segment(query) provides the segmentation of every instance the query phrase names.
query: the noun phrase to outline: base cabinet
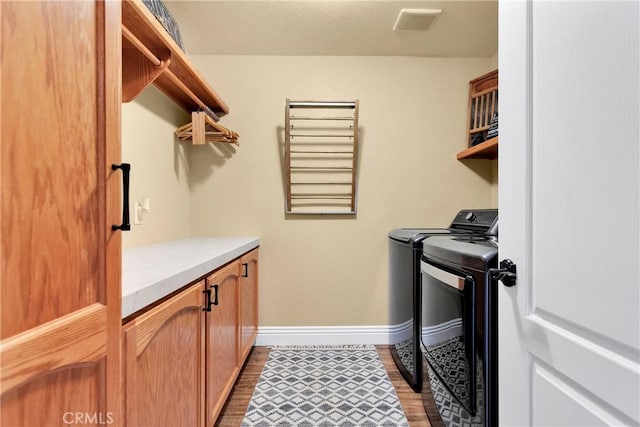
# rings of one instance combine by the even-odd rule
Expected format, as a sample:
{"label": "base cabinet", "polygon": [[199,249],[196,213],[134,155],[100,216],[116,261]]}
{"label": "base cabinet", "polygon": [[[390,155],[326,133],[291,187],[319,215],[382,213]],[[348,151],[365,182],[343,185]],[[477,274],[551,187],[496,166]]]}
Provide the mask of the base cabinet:
{"label": "base cabinet", "polygon": [[239,311],[238,302],[239,290],[238,285],[240,274],[240,261],[235,261],[206,278],[206,286],[211,292],[212,303],[211,311],[206,313],[206,354],[207,388],[206,396],[207,404],[207,425],[213,425],[222,408],[239,372],[241,366],[238,362],[238,315]]}
{"label": "base cabinet", "polygon": [[242,270],[242,276],[240,279],[239,291],[240,297],[240,334],[239,349],[240,365],[244,362],[254,344],[258,330],[258,250],[257,248],[241,257],[240,261]]}
{"label": "base cabinet", "polygon": [[130,427],[141,426],[201,426],[213,427],[249,353],[257,335],[258,283],[258,251],[255,249],[212,273],[202,280],[190,286],[128,322],[124,326],[124,378],[125,400],[124,404],[125,424]]}
{"label": "base cabinet", "polygon": [[125,390],[126,394],[125,421],[127,426],[204,426],[203,410],[204,394],[203,385],[204,319],[202,312],[204,281],[201,281],[128,323],[124,326],[125,346]]}

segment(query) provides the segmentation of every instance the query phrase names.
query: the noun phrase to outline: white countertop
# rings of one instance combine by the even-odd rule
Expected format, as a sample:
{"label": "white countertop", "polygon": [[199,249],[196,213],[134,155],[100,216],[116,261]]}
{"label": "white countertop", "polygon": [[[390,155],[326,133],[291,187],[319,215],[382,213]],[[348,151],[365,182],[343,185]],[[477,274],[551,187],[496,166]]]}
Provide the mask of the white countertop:
{"label": "white countertop", "polygon": [[122,314],[123,318],[162,298],[245,253],[259,246],[259,239],[254,237],[240,237],[236,238],[192,238],[173,241],[147,246],[122,250]]}

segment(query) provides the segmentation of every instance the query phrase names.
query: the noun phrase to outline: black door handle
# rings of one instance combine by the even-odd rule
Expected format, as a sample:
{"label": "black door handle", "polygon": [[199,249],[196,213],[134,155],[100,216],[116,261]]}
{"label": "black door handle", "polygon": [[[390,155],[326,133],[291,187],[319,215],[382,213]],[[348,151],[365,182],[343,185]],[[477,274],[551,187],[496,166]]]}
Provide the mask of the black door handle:
{"label": "black door handle", "polygon": [[211,312],[211,290],[209,289],[203,290],[203,292],[205,296],[205,306],[202,310],[206,312]]}
{"label": "black door handle", "polygon": [[243,269],[242,277],[248,277],[248,263],[242,263]]}
{"label": "black door handle", "polygon": [[[203,294],[205,295],[205,306],[202,311],[212,312],[212,306],[214,305],[218,306],[218,293],[219,285],[215,284],[213,285],[212,285],[210,289],[203,290]],[[211,300],[212,290],[213,289],[214,291],[214,297],[213,301]]]}
{"label": "black door handle", "polygon": [[210,304],[218,306],[218,295],[219,285],[215,284],[211,286],[214,290],[214,298],[212,303]]}
{"label": "black door handle", "polygon": [[112,225],[112,230],[117,230],[128,231],[132,228],[130,227],[129,206],[129,193],[130,171],[131,167],[129,163],[123,163],[119,165],[112,164],[112,170],[122,169],[123,175],[123,205],[122,224],[118,225]]}
{"label": "black door handle", "polygon": [[509,259],[505,259],[500,262],[499,268],[493,268],[489,269],[489,275],[492,280],[496,280],[502,281],[505,286],[510,287],[516,285],[517,279],[517,273],[516,264]]}

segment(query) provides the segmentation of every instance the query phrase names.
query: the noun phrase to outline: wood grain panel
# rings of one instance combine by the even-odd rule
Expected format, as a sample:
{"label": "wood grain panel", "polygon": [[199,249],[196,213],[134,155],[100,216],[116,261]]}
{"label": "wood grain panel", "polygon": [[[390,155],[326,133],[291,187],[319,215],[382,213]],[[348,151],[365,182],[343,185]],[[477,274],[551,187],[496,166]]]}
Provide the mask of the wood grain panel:
{"label": "wood grain panel", "polygon": [[59,368],[67,365],[94,361],[105,356],[106,350],[106,308],[99,304],[94,304],[88,308],[63,317],[39,327],[0,342],[0,357],[2,361],[1,370],[0,392],[4,393],[36,376]]}
{"label": "wood grain panel", "polygon": [[204,288],[204,281],[199,283],[180,293],[174,297],[136,318],[133,322],[136,328],[135,340],[136,350],[136,356],[141,355],[147,346],[169,319],[181,310],[188,309],[202,308],[203,297],[202,292]]}
{"label": "wood grain panel", "polygon": [[477,145],[457,153],[456,158],[459,160],[470,158],[497,159],[498,153],[498,147],[499,137],[497,136]]}
{"label": "wood grain panel", "polygon": [[240,322],[239,353],[239,365],[242,365],[246,359],[256,339],[258,330],[258,306],[259,278],[259,265],[258,260],[260,255],[257,248],[241,257],[240,261],[243,272],[246,267],[246,277],[242,277],[240,281]]}
{"label": "wood grain panel", "polygon": [[[106,426],[108,419],[115,419],[114,414],[102,411],[99,403],[100,389],[100,373],[103,369],[103,363],[60,370],[3,394],[0,399],[2,403],[1,420],[0,424],[4,427],[25,426],[68,426],[70,420],[76,420],[77,415],[80,421],[72,424],[87,425],[97,425],[99,419],[103,419]],[[86,422],[93,419],[97,422]]]}
{"label": "wood grain panel", "polygon": [[[206,403],[207,411],[206,421],[207,425],[213,425],[222,408],[239,372],[238,357],[238,281],[240,273],[240,261],[235,261],[205,279],[207,288],[218,285],[218,305],[212,307],[212,311],[206,315],[206,368],[207,384]],[[212,298],[215,291],[212,290]]]}
{"label": "wood grain panel", "polygon": [[96,3],[88,2],[0,2],[2,18],[1,79],[1,207],[0,230],[2,243],[0,274],[2,278],[0,339],[6,338],[75,311],[96,301],[105,277],[99,273],[103,251],[101,211],[97,158],[99,139],[97,118],[98,72],[96,18],[98,14]]}
{"label": "wood grain panel", "polygon": [[72,411],[86,414],[83,424],[96,424],[120,405],[120,278],[121,246],[120,234],[111,232],[110,227],[121,202],[121,176],[110,179],[110,166],[120,159],[120,6],[116,1],[52,2],[0,2],[1,27],[0,120],[1,125],[0,190],[2,197],[0,208],[0,275],[2,282],[0,293],[0,345],[2,360],[2,425],[64,425],[63,414]]}
{"label": "wood grain panel", "polygon": [[203,397],[203,387],[204,317],[202,313],[202,293],[204,282],[195,285],[129,323],[125,326],[126,346],[126,424],[130,426],[202,426],[204,418]]}
{"label": "wood grain panel", "polygon": [[129,102],[133,100],[164,71],[168,66],[170,62],[170,52],[166,49],[155,49],[151,52],[163,62],[158,67],[153,64],[137,49],[124,38],[122,53],[123,63],[122,94],[123,102]]}
{"label": "wood grain panel", "polygon": [[120,223],[122,212],[122,176],[111,169],[111,165],[121,163],[121,72],[122,65],[121,54],[121,37],[119,29],[121,24],[121,6],[119,2],[107,1],[102,4],[104,16],[102,22],[103,45],[96,53],[101,64],[99,68],[103,72],[99,92],[99,104],[103,109],[100,114],[101,125],[100,129],[104,139],[101,143],[101,150],[98,155],[98,171],[104,193],[101,199],[103,206],[99,215],[102,227],[101,243],[105,249],[104,270],[93,274],[105,275],[105,283],[100,298],[107,306],[107,354],[105,378],[106,398],[99,401],[106,401],[106,411],[114,413],[115,425],[123,425],[123,412],[121,408],[124,393],[123,388],[122,361],[121,294],[122,232],[112,230],[110,225]]}

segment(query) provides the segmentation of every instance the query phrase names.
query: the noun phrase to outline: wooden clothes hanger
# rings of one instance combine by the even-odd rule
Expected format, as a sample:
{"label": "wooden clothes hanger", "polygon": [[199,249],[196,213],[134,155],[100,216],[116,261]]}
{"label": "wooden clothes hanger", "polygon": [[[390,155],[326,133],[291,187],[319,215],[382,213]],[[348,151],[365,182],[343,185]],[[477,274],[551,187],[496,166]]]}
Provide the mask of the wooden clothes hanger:
{"label": "wooden clothes hanger", "polygon": [[183,142],[189,142],[195,145],[202,145],[208,143],[231,143],[239,146],[238,140],[239,136],[237,133],[222,126],[217,123],[212,119],[203,111],[192,112],[192,121],[178,128],[175,132],[176,136]]}

